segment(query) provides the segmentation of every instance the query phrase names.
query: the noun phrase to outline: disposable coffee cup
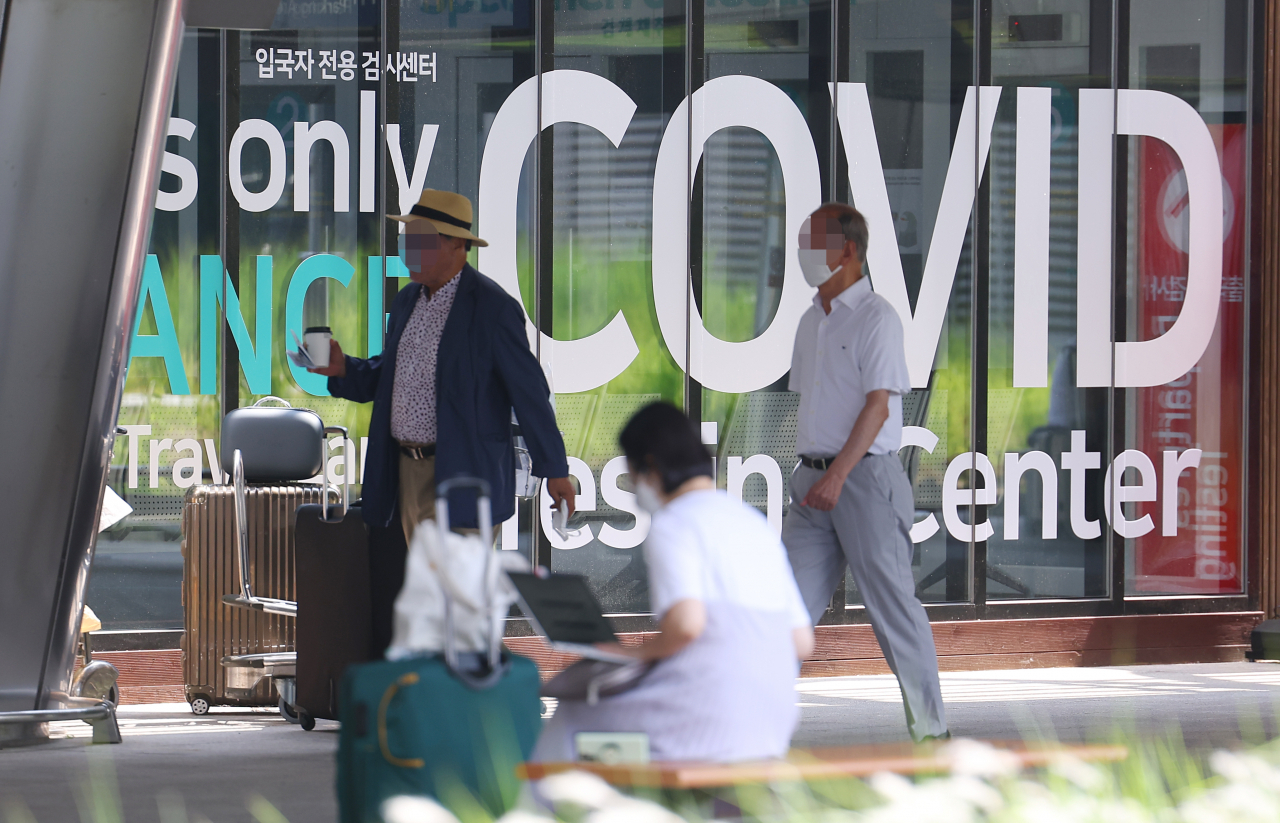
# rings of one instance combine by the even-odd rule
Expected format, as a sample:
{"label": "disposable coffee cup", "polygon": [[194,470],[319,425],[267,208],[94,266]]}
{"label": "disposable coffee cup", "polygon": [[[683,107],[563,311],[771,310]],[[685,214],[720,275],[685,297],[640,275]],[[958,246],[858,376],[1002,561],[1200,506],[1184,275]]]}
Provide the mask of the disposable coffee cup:
{"label": "disposable coffee cup", "polygon": [[330,355],[330,342],[332,335],[330,327],[318,326],[306,328],[304,335],[304,344],[308,356],[317,368],[324,368],[329,365]]}

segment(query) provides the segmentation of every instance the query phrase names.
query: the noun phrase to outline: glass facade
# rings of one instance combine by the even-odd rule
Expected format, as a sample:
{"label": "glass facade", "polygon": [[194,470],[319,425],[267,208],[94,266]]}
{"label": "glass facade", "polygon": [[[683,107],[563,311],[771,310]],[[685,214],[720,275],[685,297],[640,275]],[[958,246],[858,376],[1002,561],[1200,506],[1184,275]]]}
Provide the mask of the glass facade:
{"label": "glass facade", "polygon": [[[788,512],[798,396],[786,390],[794,328],[812,300],[793,251],[802,219],[825,199],[852,202],[870,221],[867,274],[902,317],[913,390],[904,403],[903,461],[915,487],[916,586],[935,619],[1246,608],[1249,301],[1252,265],[1256,5],[1245,0],[447,0],[284,3],[271,31],[188,31],[184,45],[123,408],[110,483],[136,510],[100,538],[87,600],[111,631],[182,628],[180,514],[186,488],[223,478],[216,452],[222,413],[274,394],[351,430],[351,441],[330,443],[329,479],[341,477],[343,450],[356,450],[359,473],[370,408],[327,397],[323,381],[289,366],[290,332],[322,323],[356,356],[380,353],[388,302],[406,281],[389,215],[407,212],[424,186],[462,192],[476,205],[477,232],[491,243],[471,261],[524,303],[531,343],[550,377],[585,527],[566,543],[551,530],[547,499],[524,502],[502,530],[502,544],[556,570],[586,574],[609,613],[643,615],[649,608],[642,544],[648,523],[632,494],[615,436],[634,409],[659,398],[685,406],[716,453],[718,485],[761,509],[778,529]],[[837,592],[827,623],[863,620],[853,581]]]}

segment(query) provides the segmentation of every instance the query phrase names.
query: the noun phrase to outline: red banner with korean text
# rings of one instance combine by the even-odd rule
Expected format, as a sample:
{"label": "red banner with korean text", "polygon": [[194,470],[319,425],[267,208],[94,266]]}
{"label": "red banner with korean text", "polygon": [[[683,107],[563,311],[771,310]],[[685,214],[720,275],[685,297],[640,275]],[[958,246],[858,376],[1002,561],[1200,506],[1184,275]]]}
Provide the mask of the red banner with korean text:
{"label": "red banner with korean text", "polygon": [[[1212,339],[1197,365],[1179,379],[1162,386],[1136,390],[1136,443],[1127,446],[1145,452],[1155,465],[1163,498],[1164,452],[1202,449],[1200,467],[1183,471],[1177,485],[1177,535],[1162,536],[1162,500],[1138,505],[1137,515],[1150,514],[1155,529],[1133,540],[1128,590],[1132,594],[1225,594],[1242,592],[1244,568],[1242,555],[1244,395],[1243,355],[1245,310],[1245,129],[1242,124],[1209,125],[1219,156],[1223,178],[1223,275],[1218,320]],[[1162,141],[1138,138],[1137,317],[1140,339],[1153,339],[1167,330],[1179,316],[1187,285],[1189,216],[1186,178],[1177,155]]]}

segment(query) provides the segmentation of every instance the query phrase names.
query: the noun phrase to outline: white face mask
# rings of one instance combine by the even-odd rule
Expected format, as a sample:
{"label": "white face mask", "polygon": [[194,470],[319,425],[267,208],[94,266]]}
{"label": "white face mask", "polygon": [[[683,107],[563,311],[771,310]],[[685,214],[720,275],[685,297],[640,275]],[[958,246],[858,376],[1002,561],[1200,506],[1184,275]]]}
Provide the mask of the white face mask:
{"label": "white face mask", "polygon": [[658,512],[664,505],[663,501],[656,490],[648,482],[638,479],[635,483],[635,493],[637,502],[641,509],[651,514]]}
{"label": "white face mask", "polygon": [[[812,217],[806,219],[802,225],[799,236],[798,260],[806,282],[813,287],[818,287],[842,270],[842,265],[833,270],[827,264],[828,251],[825,247],[828,237],[823,237],[820,243],[824,248],[811,248],[813,232]],[[840,237],[840,248],[843,248],[843,237]]]}
{"label": "white face mask", "polygon": [[800,266],[806,282],[811,286],[816,288],[820,286],[840,271],[844,266],[840,266],[833,270],[827,264],[827,252],[823,249],[808,249],[800,248],[798,252]]}

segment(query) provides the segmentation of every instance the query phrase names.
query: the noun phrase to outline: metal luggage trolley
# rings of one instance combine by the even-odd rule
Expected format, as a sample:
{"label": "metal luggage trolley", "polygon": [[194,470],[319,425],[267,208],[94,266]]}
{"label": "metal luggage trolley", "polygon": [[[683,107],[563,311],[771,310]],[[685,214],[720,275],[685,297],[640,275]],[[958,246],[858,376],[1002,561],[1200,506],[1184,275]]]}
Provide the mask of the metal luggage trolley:
{"label": "metal luggage trolley", "polygon": [[[264,397],[247,410],[259,410],[250,417],[235,418],[243,409],[233,410],[224,419],[222,450],[224,456],[230,451],[235,498],[235,532],[240,592],[222,596],[223,603],[233,607],[290,617],[297,617],[297,602],[258,595],[254,592],[250,573],[246,480],[261,482],[297,482],[312,479],[314,464],[306,455],[318,455],[320,476],[326,500],[331,492],[341,500],[339,520],[346,516],[349,507],[350,467],[349,456],[341,490],[328,483],[324,475],[326,464],[326,435],[338,434],[347,442],[349,430],[341,426],[325,426],[315,411],[293,408],[281,398]],[[315,721],[296,708],[296,651],[227,655],[221,658],[228,690],[250,694],[264,677],[271,677],[279,697],[279,712],[285,719],[311,727]],[[263,407],[269,400],[281,403],[281,407]],[[314,423],[299,415],[315,417]],[[326,520],[331,509],[325,505]]]}

